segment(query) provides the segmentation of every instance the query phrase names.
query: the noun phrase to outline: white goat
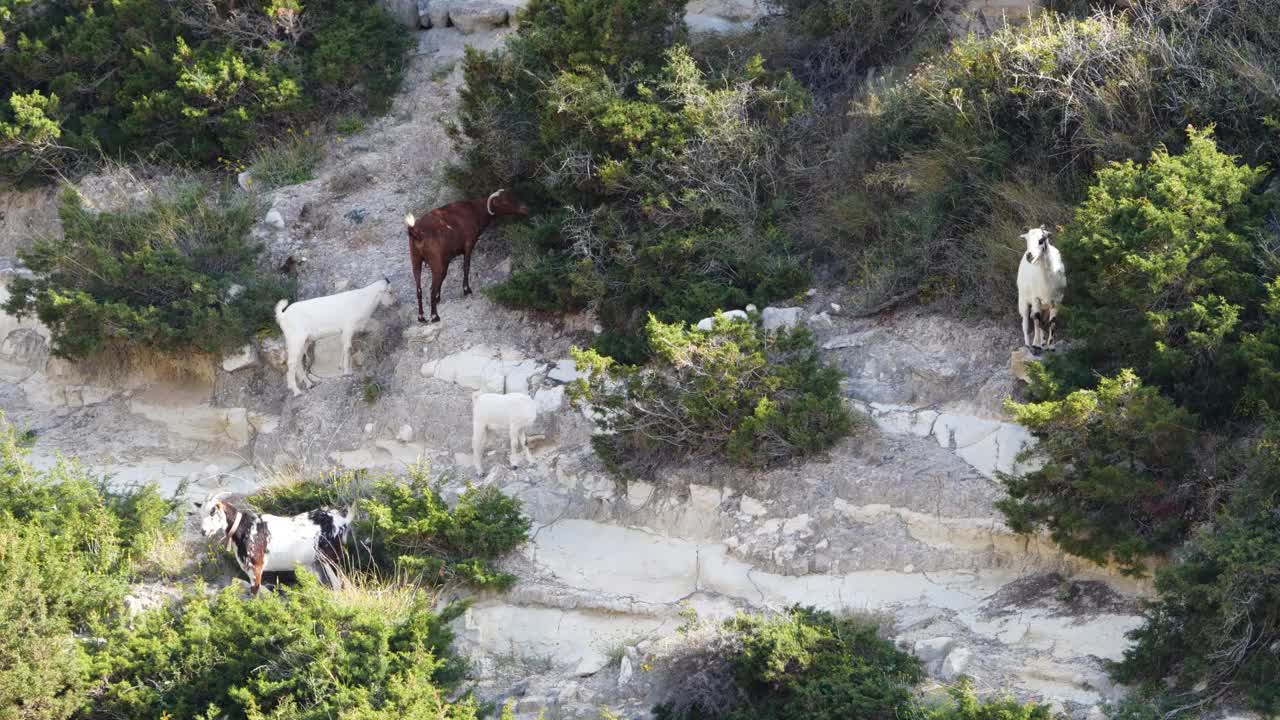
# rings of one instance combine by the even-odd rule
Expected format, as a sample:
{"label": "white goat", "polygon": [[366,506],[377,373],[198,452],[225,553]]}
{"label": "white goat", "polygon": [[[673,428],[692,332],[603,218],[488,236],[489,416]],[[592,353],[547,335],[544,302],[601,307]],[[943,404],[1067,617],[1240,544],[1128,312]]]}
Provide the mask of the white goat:
{"label": "white goat", "polygon": [[537,405],[529,395],[522,393],[501,394],[477,392],[473,396],[473,461],[477,474],[483,474],[481,459],[487,430],[508,431],[510,439],[510,461],[513,468],[518,467],[518,451],[522,449],[526,460],[532,465],[534,461],[527,446],[526,430],[537,420]]}
{"label": "white goat", "polygon": [[1058,309],[1063,300],[1067,283],[1065,267],[1058,249],[1049,243],[1047,231],[1042,226],[1030,230],[1022,236],[1027,248],[1021,259],[1017,279],[1019,311],[1021,318],[1025,344],[1038,354],[1042,348],[1052,345],[1057,322]]}
{"label": "white goat", "polygon": [[[362,329],[378,305],[391,306],[397,303],[389,280],[385,277],[363,288],[297,302],[290,304],[282,298],[275,306],[275,317],[285,337],[287,352],[287,385],[295,396],[301,395],[297,382],[302,357],[309,343],[320,338],[342,334],[342,368],[344,376],[351,373],[351,347],[354,334]],[[301,377],[309,389],[315,385],[305,374]]]}

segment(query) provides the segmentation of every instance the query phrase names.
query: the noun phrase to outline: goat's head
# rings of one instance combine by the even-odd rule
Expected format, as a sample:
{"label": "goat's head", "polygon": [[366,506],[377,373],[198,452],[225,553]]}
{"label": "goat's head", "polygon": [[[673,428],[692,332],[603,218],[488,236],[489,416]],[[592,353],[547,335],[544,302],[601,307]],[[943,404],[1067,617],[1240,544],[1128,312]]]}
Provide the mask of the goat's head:
{"label": "goat's head", "polygon": [[386,307],[391,307],[397,304],[397,300],[391,282],[384,274],[383,283],[383,287],[379,295],[379,305]]}
{"label": "goat's head", "polygon": [[511,191],[504,189],[499,189],[490,195],[486,201],[486,208],[491,216],[514,216],[523,217],[529,214],[528,206]]}
{"label": "goat's head", "polygon": [[224,501],[225,493],[215,492],[207,497],[202,503],[196,504],[201,520],[201,531],[207,537],[211,537],[220,532],[226,532],[228,525],[228,508]]}
{"label": "goat's head", "polygon": [[1026,259],[1030,262],[1036,262],[1040,260],[1044,253],[1048,250],[1049,244],[1049,232],[1041,226],[1040,227],[1031,229],[1022,236],[1026,244]]}

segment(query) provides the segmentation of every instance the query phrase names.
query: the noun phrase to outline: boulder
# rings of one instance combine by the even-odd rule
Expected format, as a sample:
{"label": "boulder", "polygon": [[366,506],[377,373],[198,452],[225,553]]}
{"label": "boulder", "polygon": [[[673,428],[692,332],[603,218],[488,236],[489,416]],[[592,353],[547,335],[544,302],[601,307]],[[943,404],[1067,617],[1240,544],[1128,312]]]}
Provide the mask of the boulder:
{"label": "boulder", "polygon": [[235,352],[224,356],[222,363],[223,370],[227,372],[234,372],[255,365],[257,361],[257,356],[253,346],[250,342]]}
{"label": "boulder", "polygon": [[453,3],[449,10],[449,21],[463,34],[472,34],[478,31],[485,31],[506,24],[509,12],[507,5],[495,2],[487,2],[482,0],[462,3],[458,2]]}
{"label": "boulder", "polygon": [[949,682],[954,680],[960,675],[964,673],[972,657],[972,651],[966,648],[956,648],[947,654],[939,672],[939,676],[944,680]]}
{"label": "boulder", "polygon": [[633,675],[633,665],[630,657],[625,656],[620,659],[620,669],[618,679],[618,686],[623,687],[629,683]]}
{"label": "boulder", "polygon": [[752,517],[762,516],[767,514],[767,508],[762,502],[750,496],[744,495],[740,498],[739,505],[739,509],[742,513]]}
{"label": "boulder", "polygon": [[264,339],[259,342],[259,349],[261,357],[272,367],[278,369],[284,369],[287,364],[287,348],[283,337],[272,337]]}
{"label": "boulder", "polygon": [[762,327],[768,331],[774,331],[785,328],[790,329],[795,327],[800,323],[802,309],[797,307],[789,308],[766,307],[762,313]]}
{"label": "boulder", "polygon": [[950,637],[938,637],[933,639],[917,641],[911,649],[914,655],[927,665],[933,666],[945,658],[955,645],[954,639]]}
{"label": "boulder", "polygon": [[590,676],[595,674],[604,668],[609,664],[609,658],[599,651],[593,650],[588,650],[582,657],[575,668],[574,674],[581,677]]}
{"label": "boulder", "polygon": [[400,443],[408,443],[412,441],[414,433],[412,426],[406,424],[402,425],[397,433],[396,438]]}
{"label": "boulder", "polygon": [[1030,383],[1027,363],[1039,360],[1026,348],[1019,348],[1011,352],[1010,357],[1010,369],[1015,379],[1024,383]]}
{"label": "boulder", "polygon": [[573,359],[564,359],[557,362],[556,366],[548,372],[548,378],[557,382],[564,383],[572,382],[580,377]]}
{"label": "boulder", "polygon": [[540,415],[548,415],[558,412],[564,406],[565,390],[563,386],[556,386],[551,388],[544,388],[539,390],[534,397],[535,403],[537,410]]}

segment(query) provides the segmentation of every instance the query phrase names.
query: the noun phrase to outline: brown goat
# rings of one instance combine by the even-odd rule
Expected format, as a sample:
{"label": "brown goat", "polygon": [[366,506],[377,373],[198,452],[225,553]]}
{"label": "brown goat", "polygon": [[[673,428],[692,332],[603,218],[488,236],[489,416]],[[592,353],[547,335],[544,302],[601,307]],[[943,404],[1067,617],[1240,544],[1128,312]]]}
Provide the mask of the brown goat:
{"label": "brown goat", "polygon": [[408,229],[410,259],[417,296],[419,322],[427,322],[422,309],[421,266],[425,262],[429,265],[431,273],[431,322],[438,322],[437,305],[440,299],[441,287],[452,259],[463,254],[463,296],[470,295],[469,272],[472,254],[479,236],[496,216],[528,216],[528,208],[513,192],[500,189],[486,198],[460,201],[435,209],[417,220],[409,213],[405,218]]}

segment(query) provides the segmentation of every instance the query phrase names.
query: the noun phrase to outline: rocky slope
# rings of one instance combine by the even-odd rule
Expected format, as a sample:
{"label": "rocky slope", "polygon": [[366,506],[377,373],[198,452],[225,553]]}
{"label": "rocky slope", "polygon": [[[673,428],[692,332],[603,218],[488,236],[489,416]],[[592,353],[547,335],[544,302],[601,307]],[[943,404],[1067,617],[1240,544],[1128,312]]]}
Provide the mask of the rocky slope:
{"label": "rocky slope", "polygon": [[[454,199],[442,175],[454,152],[440,122],[452,114],[460,78],[461,23],[424,33],[405,88],[390,114],[336,143],[311,182],[278,190],[267,199],[276,216],[255,229],[276,261],[299,258],[300,297],[327,294],[389,275],[402,303],[378,313],[357,344],[357,371],[347,378],[337,374],[337,339],[319,342],[313,369],[323,382],[298,399],[285,390],[279,345],[261,342],[228,357],[203,380],[134,368],[79,367],[49,357],[45,329],[0,315],[0,403],[11,422],[37,432],[33,453],[40,464],[68,454],[113,474],[113,483],[156,482],[195,501],[213,489],[250,490],[283,468],[315,470],[334,464],[398,471],[425,460],[455,494],[467,481],[491,483],[522,499],[536,524],[532,539],[509,564],[522,580],[508,593],[481,597],[458,623],[461,647],[472,657],[482,696],[518,699],[521,714],[547,709],[547,717],[595,717],[601,703],[640,713],[654,696],[653,679],[642,669],[645,653],[678,625],[681,606],[711,615],[805,603],[837,610],[889,612],[897,640],[920,655],[939,680],[970,673],[982,690],[1004,687],[1057,704],[1077,718],[1096,716],[1096,705],[1121,693],[1102,673],[1102,660],[1120,656],[1146,586],[1062,554],[1047,542],[1010,535],[992,504],[1002,495],[994,473],[1013,469],[1029,435],[1002,417],[1001,404],[1016,385],[1007,368],[1018,330],[909,312],[860,321],[827,312],[837,293],[813,292],[797,315],[818,333],[831,361],[843,371],[849,401],[871,420],[864,432],[805,464],[757,474],[702,463],[681,468],[661,483],[620,485],[605,474],[589,450],[590,423],[566,403],[562,385],[574,377],[568,349],[592,333],[591,317],[548,318],[499,308],[479,294],[463,300],[458,278],[447,281],[439,325],[416,324],[402,215]],[[476,389],[531,392],[543,409],[533,467],[508,468],[504,441],[492,438],[483,479],[470,470],[470,395]],[[57,231],[52,192],[2,196],[0,248],[7,252],[31,232]],[[117,207],[164,187],[164,180],[116,172],[87,179],[81,189],[100,207]],[[509,271],[499,234],[482,241],[474,268],[477,288],[494,284]],[[464,40],[492,48],[500,31],[469,34]],[[383,393],[367,403],[364,388],[376,383]]]}

